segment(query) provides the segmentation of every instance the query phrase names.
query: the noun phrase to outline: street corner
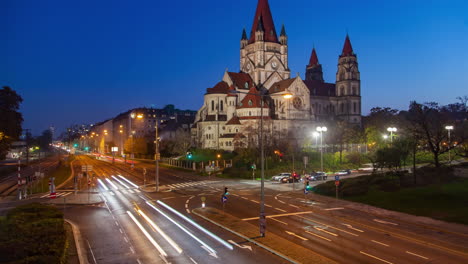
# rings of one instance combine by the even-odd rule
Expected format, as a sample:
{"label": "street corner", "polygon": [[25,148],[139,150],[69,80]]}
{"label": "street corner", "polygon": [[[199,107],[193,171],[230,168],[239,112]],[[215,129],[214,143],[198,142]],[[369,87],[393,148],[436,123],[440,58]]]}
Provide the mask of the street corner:
{"label": "street corner", "polygon": [[62,197],[58,197],[49,199],[46,203],[53,204],[77,205],[98,205],[104,202],[101,196],[97,193],[75,193],[77,194],[73,194],[66,196]]}

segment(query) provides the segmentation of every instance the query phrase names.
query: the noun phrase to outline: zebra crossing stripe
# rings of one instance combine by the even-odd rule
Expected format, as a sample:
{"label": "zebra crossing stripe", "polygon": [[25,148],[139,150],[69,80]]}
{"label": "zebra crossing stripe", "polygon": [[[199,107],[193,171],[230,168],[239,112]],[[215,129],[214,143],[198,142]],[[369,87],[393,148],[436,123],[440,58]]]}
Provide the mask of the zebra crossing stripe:
{"label": "zebra crossing stripe", "polygon": [[114,196],[114,194],[111,190],[109,193],[113,196]]}
{"label": "zebra crossing stripe", "polygon": [[72,192],[69,192],[65,194],[61,197],[69,196],[68,195],[72,194]]}
{"label": "zebra crossing stripe", "polygon": [[134,191],[130,189],[128,190],[130,193],[134,193]]}
{"label": "zebra crossing stripe", "polygon": [[141,192],[141,191],[137,189],[134,190],[139,193]]}

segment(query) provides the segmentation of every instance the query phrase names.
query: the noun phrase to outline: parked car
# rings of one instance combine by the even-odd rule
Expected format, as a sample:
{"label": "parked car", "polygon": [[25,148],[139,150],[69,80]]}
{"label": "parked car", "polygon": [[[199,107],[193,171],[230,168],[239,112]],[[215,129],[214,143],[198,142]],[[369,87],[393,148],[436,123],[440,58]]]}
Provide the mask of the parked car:
{"label": "parked car", "polygon": [[285,178],[289,178],[291,175],[291,173],[280,173],[280,174],[273,176],[272,179],[274,181],[281,181],[281,179],[287,177]]}
{"label": "parked car", "polygon": [[321,171],[317,172],[316,172],[310,175],[308,179],[309,181],[326,180],[327,178],[327,176],[325,172],[319,172]]}
{"label": "parked car", "polygon": [[347,169],[343,170],[341,170],[335,173],[338,175],[347,175],[351,174],[351,170]]}
{"label": "parked car", "polygon": [[285,177],[280,180],[281,183],[286,183],[299,182],[301,178],[298,174],[294,174],[296,175],[290,175],[289,177]]}

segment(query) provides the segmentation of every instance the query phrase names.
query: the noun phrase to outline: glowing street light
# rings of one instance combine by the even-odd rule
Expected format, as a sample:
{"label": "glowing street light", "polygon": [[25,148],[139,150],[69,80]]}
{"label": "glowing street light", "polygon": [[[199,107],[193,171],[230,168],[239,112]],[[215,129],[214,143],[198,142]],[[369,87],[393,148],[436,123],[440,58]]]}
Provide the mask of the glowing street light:
{"label": "glowing street light", "polygon": [[451,125],[449,126],[445,126],[445,128],[448,132],[448,138],[449,148],[448,152],[449,158],[449,165],[451,161],[451,157],[450,148],[452,144],[451,143],[450,135],[450,131],[454,129],[455,128]]}
{"label": "glowing street light", "polygon": [[327,132],[327,127],[323,126],[324,127],[318,127],[315,129],[319,132],[320,136],[320,140],[321,146],[320,144],[321,158],[321,170],[323,173],[323,132]]}
{"label": "glowing street light", "polygon": [[389,127],[388,126],[387,131],[390,132],[390,138],[392,144],[393,142],[393,133],[397,131],[397,128],[393,127]]}

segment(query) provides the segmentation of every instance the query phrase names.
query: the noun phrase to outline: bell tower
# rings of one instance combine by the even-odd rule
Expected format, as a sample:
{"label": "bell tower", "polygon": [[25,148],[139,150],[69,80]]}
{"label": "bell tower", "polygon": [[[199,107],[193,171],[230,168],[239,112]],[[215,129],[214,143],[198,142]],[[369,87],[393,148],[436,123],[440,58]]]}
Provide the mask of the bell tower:
{"label": "bell tower", "polygon": [[361,124],[361,106],[360,73],[358,67],[357,57],[353,50],[349,37],[347,34],[346,37],[342,52],[338,61],[338,68],[336,76],[336,94],[337,98],[336,113],[338,117],[349,122],[350,123]]}

